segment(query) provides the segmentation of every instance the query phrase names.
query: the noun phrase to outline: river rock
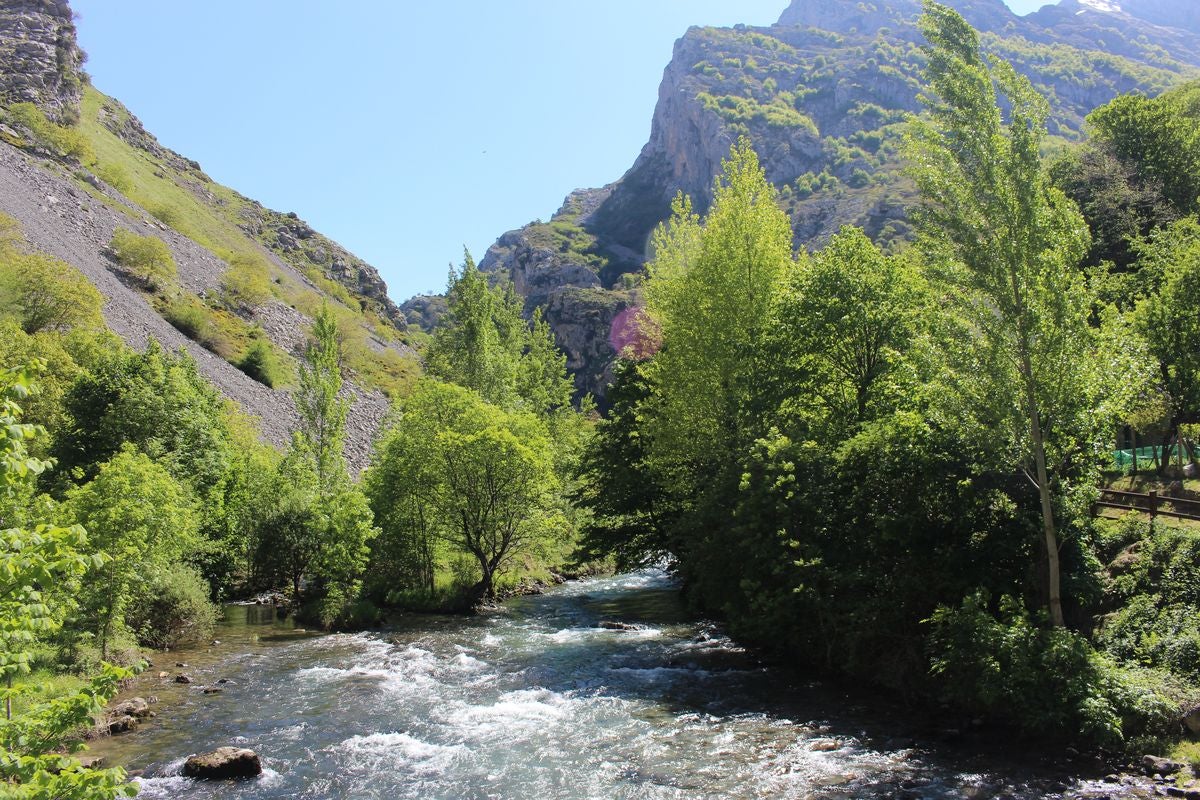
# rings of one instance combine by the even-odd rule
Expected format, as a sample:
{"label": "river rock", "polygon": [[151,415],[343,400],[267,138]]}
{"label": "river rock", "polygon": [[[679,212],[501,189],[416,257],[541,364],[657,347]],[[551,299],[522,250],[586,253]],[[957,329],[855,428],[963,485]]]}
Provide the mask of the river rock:
{"label": "river rock", "polygon": [[203,693],[206,695],[213,695],[222,693],[223,689],[214,686],[210,686],[203,689]]}
{"label": "river rock", "polygon": [[1184,768],[1184,764],[1165,758],[1156,757],[1151,755],[1145,755],[1142,760],[1142,767],[1145,774],[1152,776],[1156,774],[1165,776],[1170,775]]}
{"label": "river rock", "polygon": [[216,780],[239,779],[255,777],[262,773],[261,760],[255,752],[249,749],[233,747],[223,747],[209,753],[189,756],[183,767],[183,776],[203,780]]}
{"label": "river rock", "polygon": [[111,709],[110,713],[112,717],[131,716],[138,719],[142,719],[148,717],[152,714],[149,702],[145,699],[141,697],[135,697],[118,704]]}
{"label": "river rock", "polygon": [[641,626],[635,624],[616,621],[600,621],[597,625],[598,628],[610,630],[627,631],[636,631],[641,630]]}
{"label": "river rock", "polygon": [[181,684],[188,684],[192,683],[192,678],[185,674],[181,673],[175,677],[174,682]]}
{"label": "river rock", "polygon": [[1200,704],[1190,710],[1183,716],[1182,721],[1189,731],[1193,734],[1200,734]]}
{"label": "river rock", "polygon": [[107,724],[107,729],[110,735],[115,735],[133,730],[138,725],[138,720],[129,714],[110,718]]}
{"label": "river rock", "polygon": [[815,752],[831,752],[840,749],[841,743],[834,739],[817,739],[810,743],[809,750]]}

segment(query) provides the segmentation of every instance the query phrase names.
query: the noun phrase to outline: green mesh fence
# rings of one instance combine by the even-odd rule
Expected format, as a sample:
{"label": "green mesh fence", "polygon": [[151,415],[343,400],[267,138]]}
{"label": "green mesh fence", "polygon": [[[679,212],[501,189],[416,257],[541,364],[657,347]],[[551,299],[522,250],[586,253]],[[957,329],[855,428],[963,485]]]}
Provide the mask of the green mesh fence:
{"label": "green mesh fence", "polygon": [[[1175,463],[1179,455],[1180,446],[1175,445],[1166,448],[1160,447],[1146,447],[1137,449],[1137,458],[1139,469],[1150,468],[1155,462],[1155,454],[1157,453],[1160,464],[1165,454],[1170,463]],[[1118,469],[1126,469],[1133,466],[1133,450],[1118,450],[1113,453],[1115,463]],[[1185,461],[1189,460],[1186,449],[1182,453]],[[1200,455],[1200,448],[1196,448],[1195,452]]]}

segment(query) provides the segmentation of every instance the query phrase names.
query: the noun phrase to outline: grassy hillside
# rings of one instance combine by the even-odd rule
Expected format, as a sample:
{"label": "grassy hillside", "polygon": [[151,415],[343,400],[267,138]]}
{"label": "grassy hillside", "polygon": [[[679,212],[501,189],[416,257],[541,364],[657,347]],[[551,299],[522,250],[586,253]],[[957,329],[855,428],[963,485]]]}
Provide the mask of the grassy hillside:
{"label": "grassy hillside", "polygon": [[231,363],[242,364],[256,342],[272,339],[276,376],[267,385],[287,385],[299,339],[290,335],[286,341],[261,329],[262,311],[277,302],[310,318],[323,303],[330,303],[345,332],[346,362],[362,384],[394,396],[404,394],[420,370],[403,317],[386,296],[386,288],[374,270],[291,214],[272,211],[213,180],[196,163],[160,145],[124,106],[88,85],[85,90],[79,120],[74,129],[49,125],[32,106],[8,108],[5,119],[21,134],[8,143],[60,158],[46,165],[73,175],[79,188],[134,221],[149,217],[205,248],[229,266],[218,284],[188,292],[185,280],[147,289],[153,307],[180,331]]}

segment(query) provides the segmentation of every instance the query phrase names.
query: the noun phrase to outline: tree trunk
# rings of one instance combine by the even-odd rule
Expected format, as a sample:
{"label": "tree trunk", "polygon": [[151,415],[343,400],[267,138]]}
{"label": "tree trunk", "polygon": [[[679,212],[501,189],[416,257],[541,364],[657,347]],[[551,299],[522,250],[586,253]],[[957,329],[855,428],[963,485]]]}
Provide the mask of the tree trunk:
{"label": "tree trunk", "polygon": [[1062,607],[1059,551],[1047,470],[1043,433],[1041,428],[1031,361],[1027,352],[1022,354],[1022,366],[1025,382],[1026,408],[1030,423],[1030,430],[1036,469],[1036,479],[1040,500],[1048,567],[1048,605],[1053,626],[1062,627],[1065,623]]}

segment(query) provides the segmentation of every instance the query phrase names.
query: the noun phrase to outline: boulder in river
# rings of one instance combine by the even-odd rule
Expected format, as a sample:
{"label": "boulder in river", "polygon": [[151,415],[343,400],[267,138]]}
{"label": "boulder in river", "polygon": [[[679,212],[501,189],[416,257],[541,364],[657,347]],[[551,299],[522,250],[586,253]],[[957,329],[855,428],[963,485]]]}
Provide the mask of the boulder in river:
{"label": "boulder in river", "polygon": [[192,678],[186,674],[181,673],[175,677],[174,682],[181,684],[188,684],[192,683]]}
{"label": "boulder in river", "polygon": [[185,762],[183,769],[183,776],[203,780],[216,780],[239,779],[256,777],[262,773],[262,766],[260,758],[253,750],[234,747],[222,747],[209,753],[190,756]]}
{"label": "boulder in river", "polygon": [[1165,758],[1156,757],[1151,755],[1145,755],[1142,760],[1142,768],[1146,774],[1152,776],[1156,774],[1166,776],[1171,775],[1184,768],[1184,764]]}
{"label": "boulder in river", "polygon": [[152,714],[149,702],[145,699],[141,697],[135,697],[122,702],[110,709],[110,716],[114,717],[129,716],[139,719],[147,718]]}
{"label": "boulder in river", "polygon": [[641,626],[631,623],[604,620],[598,623],[597,627],[602,629],[624,631],[635,631],[642,630]]}
{"label": "boulder in river", "polygon": [[107,730],[110,735],[115,735],[133,730],[138,724],[138,720],[134,717],[130,715],[121,715],[119,716],[110,717],[107,723]]}

